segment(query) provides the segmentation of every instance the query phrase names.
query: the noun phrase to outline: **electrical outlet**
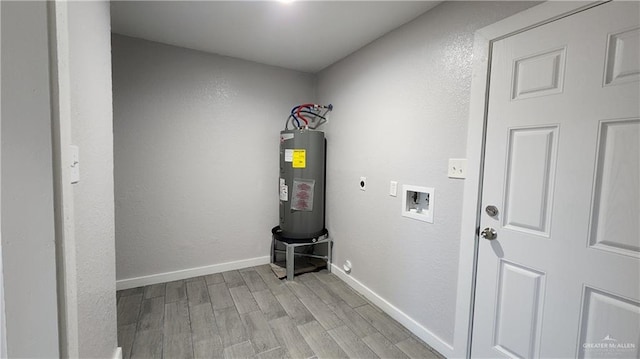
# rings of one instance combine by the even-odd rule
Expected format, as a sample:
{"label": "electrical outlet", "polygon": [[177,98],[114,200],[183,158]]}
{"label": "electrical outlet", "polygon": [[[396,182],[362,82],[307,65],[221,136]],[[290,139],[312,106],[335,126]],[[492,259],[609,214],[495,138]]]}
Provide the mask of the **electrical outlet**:
{"label": "electrical outlet", "polygon": [[397,181],[392,181],[390,182],[389,195],[392,196],[396,197],[397,195]]}
{"label": "electrical outlet", "polygon": [[448,172],[448,178],[459,178],[463,179],[466,178],[467,166],[467,159],[449,159]]}
{"label": "electrical outlet", "polygon": [[365,191],[366,189],[366,177],[360,177],[360,179],[359,186],[362,191]]}

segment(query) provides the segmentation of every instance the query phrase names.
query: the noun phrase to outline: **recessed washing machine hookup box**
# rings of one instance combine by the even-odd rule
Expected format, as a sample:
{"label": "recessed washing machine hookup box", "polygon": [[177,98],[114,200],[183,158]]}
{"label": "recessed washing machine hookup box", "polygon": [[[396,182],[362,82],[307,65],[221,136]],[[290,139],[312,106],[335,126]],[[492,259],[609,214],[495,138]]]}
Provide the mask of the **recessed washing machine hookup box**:
{"label": "recessed washing machine hookup box", "polygon": [[408,185],[403,185],[402,198],[402,216],[430,223],[433,223],[433,217],[435,200],[434,195],[434,188]]}

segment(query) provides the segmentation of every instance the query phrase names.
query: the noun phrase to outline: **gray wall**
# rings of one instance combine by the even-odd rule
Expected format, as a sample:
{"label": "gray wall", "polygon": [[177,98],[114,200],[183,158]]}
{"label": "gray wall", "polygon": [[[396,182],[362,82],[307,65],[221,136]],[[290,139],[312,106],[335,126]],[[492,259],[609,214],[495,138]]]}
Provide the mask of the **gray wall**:
{"label": "gray wall", "polygon": [[[475,30],[534,5],[528,2],[446,2],[410,23],[384,36],[320,73],[318,79],[319,102],[332,102],[335,106],[333,117],[326,129],[328,141],[327,225],[335,240],[334,263],[341,267],[345,260],[351,260],[353,267],[350,275],[412,318],[446,343],[453,344],[463,186],[463,180],[448,179],[447,174],[447,158],[465,158],[471,77],[473,37]],[[402,184],[435,187],[434,224],[413,220],[400,215],[402,201],[400,191]],[[398,197],[389,196],[389,183],[393,180],[398,181]],[[368,181],[366,192],[358,190],[359,176],[366,176]]]}
{"label": "gray wall", "polygon": [[278,158],[279,132],[291,107],[298,103],[315,99],[313,77],[307,74],[122,36],[113,35],[113,68],[117,276],[119,280],[235,261],[268,256],[270,243],[270,229],[278,223]]}
{"label": "gray wall", "polygon": [[2,68],[1,97],[1,202],[2,260],[4,268],[4,281],[7,351],[8,357],[58,357],[58,349],[55,263],[52,160],[47,17],[45,2],[11,2],[1,1],[1,64]]}
{"label": "gray wall", "polygon": [[80,147],[80,182],[73,186],[73,227],[76,245],[75,250],[77,274],[77,309],[78,353],[81,358],[105,358],[112,357],[117,346],[115,284],[115,246],[112,107],[111,74],[110,11],[108,2],[68,2],[69,48],[69,65],[71,125],[71,142]]}

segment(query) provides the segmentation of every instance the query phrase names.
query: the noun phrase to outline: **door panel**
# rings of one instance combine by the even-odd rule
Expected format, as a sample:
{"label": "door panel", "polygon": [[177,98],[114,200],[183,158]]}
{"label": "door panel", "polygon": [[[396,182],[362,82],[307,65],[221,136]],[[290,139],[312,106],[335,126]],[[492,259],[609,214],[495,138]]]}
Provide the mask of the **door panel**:
{"label": "door panel", "polygon": [[637,357],[640,340],[640,207],[640,3],[613,1],[493,43],[486,141],[482,206],[497,205],[498,215],[481,214],[481,228],[493,227],[498,234],[495,240],[480,239],[472,348],[473,357]]}
{"label": "door panel", "polygon": [[494,328],[494,346],[508,356],[519,357],[536,357],[538,352],[541,326],[542,300],[544,296],[544,285],[545,273],[503,260],[500,260],[500,273],[498,285],[498,292],[495,323]]}
{"label": "door panel", "polygon": [[590,247],[634,257],[640,257],[640,245],[637,240],[640,236],[640,227],[637,216],[640,211],[638,198],[640,197],[640,173],[638,164],[640,149],[640,121],[637,119],[621,121],[605,121],[600,123],[596,174],[593,203],[598,203],[597,207],[593,206],[593,214],[590,241]]}
{"label": "door panel", "polygon": [[608,40],[607,53],[607,59],[605,81],[605,85],[615,85],[628,82],[638,81],[640,74],[640,45],[640,28],[634,28],[632,29],[610,35]]}
{"label": "door panel", "polygon": [[542,127],[513,128],[509,130],[507,150],[506,183],[503,208],[505,213],[504,226],[507,228],[537,235],[548,237],[555,172],[556,153],[558,133],[558,126],[546,126]]}
{"label": "door panel", "polygon": [[[624,332],[637,337],[640,333],[640,308],[637,302],[592,288],[586,287],[584,292],[580,343],[586,343],[585,347],[580,347],[580,357],[593,358],[612,357],[609,346],[616,345],[614,352],[624,353],[628,343],[621,342],[609,333],[616,332]],[[599,344],[606,344],[602,349]],[[632,349],[627,352],[633,353]]]}
{"label": "door panel", "polygon": [[515,60],[513,82],[513,95],[512,99],[522,99],[537,96],[541,96],[563,92],[563,85],[565,62],[565,56],[566,48],[559,49],[550,51],[525,57],[521,59]]}

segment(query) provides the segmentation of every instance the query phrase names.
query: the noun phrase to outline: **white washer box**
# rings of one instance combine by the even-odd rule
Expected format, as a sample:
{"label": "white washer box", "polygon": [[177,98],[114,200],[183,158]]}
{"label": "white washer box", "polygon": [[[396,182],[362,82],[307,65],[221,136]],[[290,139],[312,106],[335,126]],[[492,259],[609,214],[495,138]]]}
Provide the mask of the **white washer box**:
{"label": "white washer box", "polygon": [[401,214],[406,217],[430,223],[433,223],[433,217],[435,201],[434,192],[434,188],[409,185],[403,185],[402,198],[402,205]]}

